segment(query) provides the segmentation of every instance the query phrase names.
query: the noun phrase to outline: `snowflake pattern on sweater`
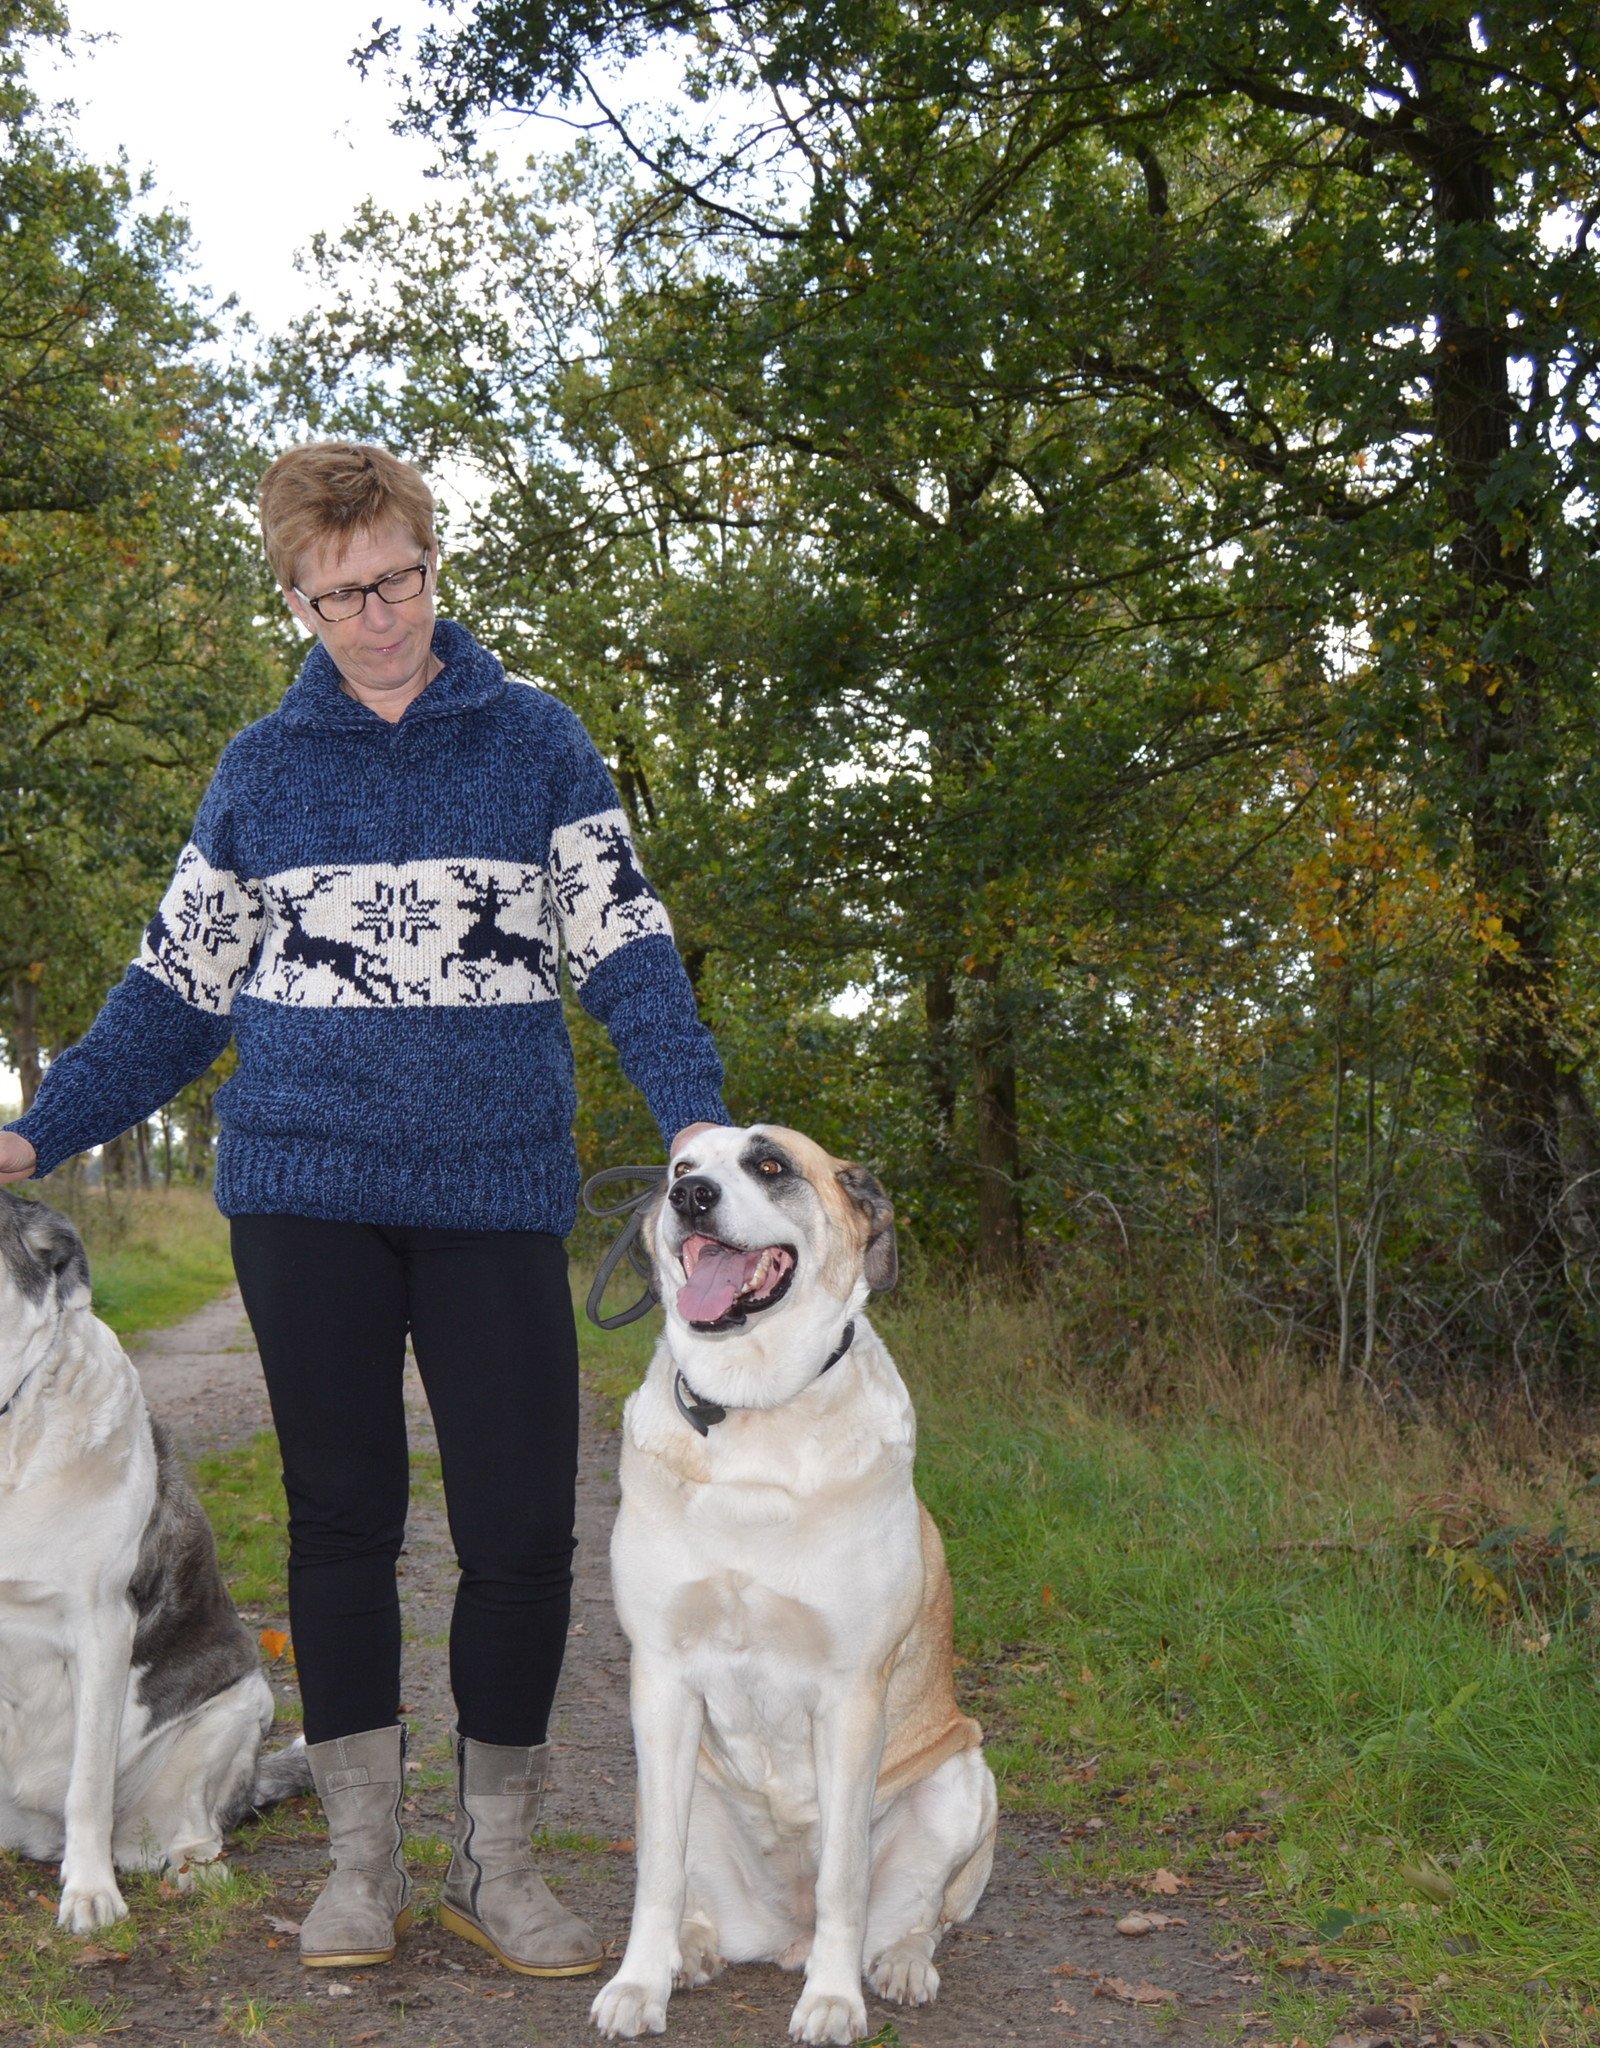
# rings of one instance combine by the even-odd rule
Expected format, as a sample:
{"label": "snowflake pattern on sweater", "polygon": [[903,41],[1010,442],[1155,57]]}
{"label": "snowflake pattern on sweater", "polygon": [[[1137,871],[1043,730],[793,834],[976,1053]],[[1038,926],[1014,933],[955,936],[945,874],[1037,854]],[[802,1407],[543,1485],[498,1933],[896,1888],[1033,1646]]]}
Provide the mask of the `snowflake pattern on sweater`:
{"label": "snowflake pattern on sweater", "polygon": [[304,867],[252,880],[212,867],[192,842],[184,850],[166,896],[149,926],[136,963],[193,1005],[226,1016],[239,993],[279,1003],[324,1006],[558,1001],[558,963],[563,940],[575,988],[621,945],[654,934],[672,938],[670,919],[639,867],[625,815],[618,809],[587,817],[553,832],[549,868],[491,859]]}

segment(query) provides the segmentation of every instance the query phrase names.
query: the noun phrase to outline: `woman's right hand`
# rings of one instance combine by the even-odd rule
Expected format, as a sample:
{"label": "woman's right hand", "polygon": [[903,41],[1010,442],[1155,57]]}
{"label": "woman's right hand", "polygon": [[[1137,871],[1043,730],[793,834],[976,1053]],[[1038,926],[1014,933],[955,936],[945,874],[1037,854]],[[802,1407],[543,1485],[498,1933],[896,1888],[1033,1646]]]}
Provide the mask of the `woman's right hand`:
{"label": "woman's right hand", "polygon": [[0,1184],[23,1180],[30,1178],[37,1164],[37,1155],[33,1145],[18,1132],[0,1130]]}

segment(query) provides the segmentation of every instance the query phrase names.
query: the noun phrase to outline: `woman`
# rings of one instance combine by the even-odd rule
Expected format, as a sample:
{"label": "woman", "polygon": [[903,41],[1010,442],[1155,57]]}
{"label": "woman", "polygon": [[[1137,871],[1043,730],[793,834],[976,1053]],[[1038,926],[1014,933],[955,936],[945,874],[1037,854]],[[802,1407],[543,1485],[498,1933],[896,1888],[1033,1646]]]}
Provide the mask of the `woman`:
{"label": "woman", "polygon": [[542,1884],[528,1849],[549,1760],[546,1724],[568,1631],[577,1433],[577,1350],[562,1240],[575,1219],[574,1074],[559,998],[558,954],[671,1142],[725,1116],[719,1061],[601,760],[575,716],[542,691],[508,681],[498,660],[433,610],[438,553],[431,494],[417,471],[379,449],[332,441],[293,449],[268,469],[259,496],[264,547],[289,609],[317,642],[278,709],[229,743],[140,954],[84,1038],[54,1061],[30,1111],[0,1134],[0,1181],[40,1174],[147,1117],[237,1038],[238,1072],[219,1092],[216,1190],[267,1380],[289,1500],[291,1618],[311,1765],[328,1823],[335,1868],[300,1932],[309,1966],[386,1962],[410,1917],[399,1818],[403,1779],[396,1560],[403,1539],[409,1475],[401,1374],[408,1331],[435,1420],[460,1574],[449,1651],[458,1722],[458,1825],[440,1918],[518,1972],[564,1976],[598,1967],[600,1943]]}

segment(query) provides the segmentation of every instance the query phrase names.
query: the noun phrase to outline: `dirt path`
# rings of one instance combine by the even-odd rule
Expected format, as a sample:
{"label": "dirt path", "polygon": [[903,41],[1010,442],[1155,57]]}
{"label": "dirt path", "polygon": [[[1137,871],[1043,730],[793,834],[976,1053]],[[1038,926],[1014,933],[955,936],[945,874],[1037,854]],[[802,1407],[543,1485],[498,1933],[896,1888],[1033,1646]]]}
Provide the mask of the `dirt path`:
{"label": "dirt path", "polygon": [[[594,2043],[586,2011],[600,1978],[547,1983],[518,1979],[437,1927],[433,1912],[451,1814],[447,1764],[452,1720],[444,1669],[454,1563],[439,1499],[425,1486],[414,1506],[402,1572],[406,1636],[405,1695],[412,1736],[412,1817],[420,1912],[393,1965],[370,1971],[307,1974],[298,1964],[293,1937],[270,1923],[299,1920],[325,1868],[310,1802],[294,1803],[232,1860],[270,1883],[271,1896],[208,1955],[178,1962],[140,1950],[114,1974],[122,2018],[139,2044],[186,2042],[249,2031],[240,2004],[251,1998],[269,2040],[387,2048],[410,2044]],[[1006,1815],[993,1880],[973,1922],[953,1932],[939,1955],[944,1984],[935,2006],[915,2012],[868,2001],[869,2026],[900,2048],[988,2048],[988,2044],[1116,2044],[1158,2039],[1185,2048],[1237,2038],[1250,2028],[1250,1983],[1228,1927],[1185,1903],[1186,1924],[1137,1941],[1117,1936],[1113,1922],[1123,1911],[1173,1900],[1068,1896],[1044,1864],[1060,1840],[1054,1825]],[[545,1819],[555,1838],[546,1873],[620,1955],[632,1897],[632,1755],[626,1708],[626,1647],[611,1610],[605,1553],[616,1502],[616,1439],[587,1408],[584,1421],[576,1589],[571,1640],[552,1730],[558,1762]],[[241,1441],[268,1421],[258,1368],[236,1295],[135,1349],[149,1400],[189,1457]],[[690,2044],[783,2044],[799,1980],[772,1967],[740,1966],[698,1993],[676,1995],[668,2011],[668,2037]],[[1149,2009],[1097,1994],[1111,1977],[1176,1992],[1179,2002]],[[413,1372],[407,1381],[417,1449],[433,1449],[431,1425]]]}

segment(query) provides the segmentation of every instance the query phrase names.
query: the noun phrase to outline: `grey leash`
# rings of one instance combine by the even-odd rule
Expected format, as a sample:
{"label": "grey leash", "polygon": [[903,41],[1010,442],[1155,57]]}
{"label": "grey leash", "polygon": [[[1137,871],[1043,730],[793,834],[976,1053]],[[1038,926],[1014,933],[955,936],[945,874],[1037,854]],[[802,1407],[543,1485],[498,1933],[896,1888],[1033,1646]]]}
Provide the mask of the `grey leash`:
{"label": "grey leash", "polygon": [[[640,1239],[644,1208],[655,1198],[666,1178],[665,1166],[616,1166],[596,1172],[582,1186],[582,1201],[588,1213],[604,1220],[627,1214],[628,1221],[600,1263],[586,1301],[586,1317],[594,1325],[606,1331],[622,1327],[649,1313],[657,1304],[653,1270]],[[645,1285],[645,1293],[626,1310],[608,1318],[599,1312],[607,1286],[625,1259]],[[603,1206],[592,1198],[596,1190],[621,1182],[642,1181],[649,1183],[641,1192]]]}

